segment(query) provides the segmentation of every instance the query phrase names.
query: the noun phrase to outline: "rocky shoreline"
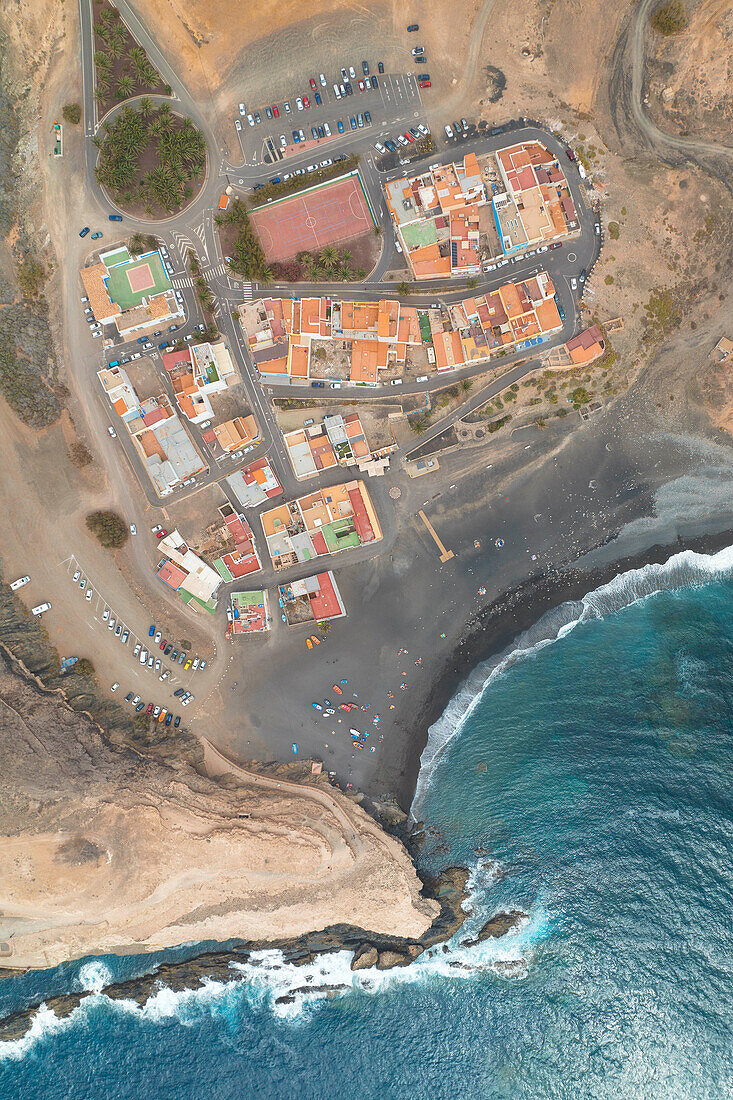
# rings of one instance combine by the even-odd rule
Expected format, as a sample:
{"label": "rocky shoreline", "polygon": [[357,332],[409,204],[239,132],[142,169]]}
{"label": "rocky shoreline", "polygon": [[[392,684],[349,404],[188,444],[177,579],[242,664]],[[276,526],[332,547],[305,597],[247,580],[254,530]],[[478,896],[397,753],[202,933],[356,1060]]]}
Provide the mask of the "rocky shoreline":
{"label": "rocky shoreline", "polygon": [[[233,944],[222,950],[203,953],[186,960],[160,963],[148,974],[111,984],[102,991],[111,1000],[132,1000],[141,1006],[162,987],[175,992],[200,989],[207,981],[229,982],[237,978],[231,965],[247,963],[255,952],[279,949],[289,963],[299,966],[312,962],[318,955],[343,950],[354,951],[350,969],[357,971],[374,967],[382,971],[409,965],[426,950],[449,939],[462,926],[465,916],[462,904],[466,897],[467,869],[455,867],[446,869],[437,877],[422,876],[425,896],[438,900],[441,912],[421,938],[413,939],[378,935],[347,925],[336,925],[292,939]],[[34,1015],[43,1004],[59,1018],[68,1017],[90,994],[86,992],[75,992],[48,998],[31,1004],[0,1021],[0,1041],[11,1041],[24,1035],[30,1026]],[[520,910],[495,914],[469,942],[480,942],[486,938],[506,935],[526,916]],[[334,991],[327,987],[305,985],[277,999],[277,1003],[291,1002],[299,992],[330,994]],[[0,971],[0,976],[8,977],[22,973],[18,971]]]}

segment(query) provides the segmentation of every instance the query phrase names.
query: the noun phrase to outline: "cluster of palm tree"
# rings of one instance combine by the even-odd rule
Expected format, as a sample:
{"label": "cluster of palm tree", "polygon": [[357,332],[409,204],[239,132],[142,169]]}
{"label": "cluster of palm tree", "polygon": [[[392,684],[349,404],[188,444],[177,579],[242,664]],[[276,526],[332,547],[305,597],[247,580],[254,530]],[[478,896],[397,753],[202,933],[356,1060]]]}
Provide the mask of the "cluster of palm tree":
{"label": "cluster of palm tree", "polygon": [[[190,182],[203,172],[206,162],[206,144],[203,135],[195,127],[190,119],[176,120],[167,102],[155,109],[150,99],[143,97],[139,110],[126,106],[115,120],[103,124],[105,137],[94,139],[101,151],[96,173],[98,181],[127,202],[133,201],[135,184],[139,185],[139,196],[152,207],[157,205],[169,212],[178,208],[194,193]],[[155,146],[158,163],[140,179],[140,159],[151,144]]]}
{"label": "cluster of palm tree", "polygon": [[154,89],[161,84],[160,75],[150,62],[144,49],[136,44],[130,45],[130,35],[115,8],[105,6],[94,26],[95,34],[104,44],[104,48],[96,51],[94,57],[96,72],[96,88],[95,95],[98,101],[104,102],[109,99],[115,62],[124,59],[124,68],[114,88],[114,96],[120,100],[129,98],[137,87]]}
{"label": "cluster of palm tree", "polygon": [[318,253],[302,252],[297,255],[297,259],[301,266],[306,280],[311,282],[362,281],[366,275],[364,268],[353,270],[351,266],[351,254],[346,250],[339,250],[332,246],[326,246]]}
{"label": "cluster of palm tree", "polygon": [[250,221],[245,204],[239,198],[233,202],[225,215],[217,216],[216,220],[217,224],[233,224],[237,226],[237,237],[232,249],[230,265],[232,272],[245,278],[267,284],[273,280],[272,272],[267,263],[261,243]]}

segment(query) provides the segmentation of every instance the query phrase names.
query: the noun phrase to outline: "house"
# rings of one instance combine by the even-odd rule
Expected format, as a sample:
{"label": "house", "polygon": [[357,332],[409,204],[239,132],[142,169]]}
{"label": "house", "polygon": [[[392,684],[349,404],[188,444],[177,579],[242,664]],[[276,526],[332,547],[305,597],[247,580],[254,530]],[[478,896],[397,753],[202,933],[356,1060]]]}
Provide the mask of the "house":
{"label": "house", "polygon": [[261,564],[257,551],[253,533],[244,516],[235,512],[231,505],[227,503],[219,509],[225,523],[227,539],[234,543],[234,549],[224,554],[214,561],[214,566],[224,581],[229,582],[260,571]]}
{"label": "house", "polygon": [[98,371],[98,377],[115,411],[125,425],[141,461],[159,496],[167,496],[175,488],[204,469],[205,465],[166,394],[140,401],[125,371],[119,366]]}
{"label": "house", "polygon": [[226,637],[230,638],[244,634],[264,633],[270,630],[271,618],[270,619],[268,596],[265,589],[255,591],[231,592],[229,600],[229,606],[227,612],[227,626]]}
{"label": "house", "polygon": [[278,570],[300,563],[305,563],[319,557],[378,541],[382,538],[382,532],[367,489],[362,481],[354,481],[327,487],[262,513],[261,519],[267,547],[274,568]]}
{"label": "house", "polygon": [[226,478],[227,483],[243,507],[255,507],[282,493],[282,488],[267,459],[263,458],[234,473]]}
{"label": "house", "polygon": [[222,582],[221,576],[197,556],[187,545],[177,529],[159,541],[157,548],[167,556],[158,563],[157,575],[162,581],[179,594],[185,603],[194,611],[202,609],[213,614],[216,608],[216,593]]}
{"label": "house", "polygon": [[291,626],[327,621],[345,616],[346,610],[333,573],[328,571],[278,587],[278,592],[287,624]]}
{"label": "house", "polygon": [[214,416],[210,400],[211,395],[225,391],[229,386],[238,380],[230,353],[224,342],[213,344],[207,342],[190,346],[164,353],[162,357],[164,368],[168,375],[179,407],[188,420],[194,423],[200,423]]}

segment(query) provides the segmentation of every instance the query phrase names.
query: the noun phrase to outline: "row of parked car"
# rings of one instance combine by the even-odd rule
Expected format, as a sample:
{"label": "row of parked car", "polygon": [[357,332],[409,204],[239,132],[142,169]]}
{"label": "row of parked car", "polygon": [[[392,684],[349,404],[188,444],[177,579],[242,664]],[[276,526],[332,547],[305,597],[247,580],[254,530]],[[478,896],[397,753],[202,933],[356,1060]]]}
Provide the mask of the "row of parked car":
{"label": "row of parked car", "polygon": [[550,250],[562,247],[561,242],[555,242],[548,245],[543,245],[530,251],[522,253],[512,257],[506,257],[491,263],[487,263],[483,265],[482,269],[486,274],[509,264],[530,258],[536,255],[545,253]]}
{"label": "row of parked car", "polygon": [[[181,720],[180,716],[175,716],[164,707],[151,703],[146,704],[139,696],[130,691],[125,697],[126,701],[132,704],[136,712],[139,713],[146,709],[147,714],[159,722],[164,722],[167,727],[173,723],[175,729],[179,727]],[[184,696],[189,693],[184,693],[183,689],[179,689],[181,696],[181,705],[187,705],[193,697],[189,695],[184,701]],[[113,692],[119,685],[112,684]]]}
{"label": "row of parked car", "polygon": [[183,648],[180,652],[174,648],[174,643],[168,641],[168,639],[162,636],[162,632],[157,628],[155,624],[151,624],[149,631],[149,637],[154,639],[154,644],[158,644],[160,650],[164,652],[164,656],[170,656],[171,661],[183,666],[186,671],[190,669],[193,671],[206,668],[207,664],[206,659],[193,658],[189,658]]}
{"label": "row of parked car", "polygon": [[[354,66],[341,68],[341,80],[332,84],[335,99],[339,100],[353,94],[352,82],[356,83],[360,92],[378,88],[378,80],[376,76],[370,76],[368,61],[362,61],[363,79],[358,79]],[[245,118],[251,128],[262,123],[262,113],[258,110],[248,113],[245,103],[239,103],[239,115]],[[322,105],[323,97],[315,78],[311,77],[309,81],[316,106]],[[308,110],[311,106],[310,97],[306,94],[295,98],[296,111]],[[270,120],[280,117],[280,107],[275,103],[264,108],[264,116]],[[287,115],[292,113],[291,101],[284,101],[282,105],[283,114]],[[325,73],[319,74],[320,87],[326,89],[328,85]],[[381,60],[378,64],[379,74],[384,73],[384,66]],[[239,131],[242,127],[241,120],[237,119],[234,125]]]}
{"label": "row of parked car", "polygon": [[385,139],[384,144],[380,142],[375,142],[375,148],[381,155],[388,151],[393,152],[398,152],[398,146],[396,142],[403,147],[407,147],[416,141],[428,136],[430,131],[424,124],[420,124],[416,127],[412,127],[403,134],[397,135],[395,140],[389,139]]}

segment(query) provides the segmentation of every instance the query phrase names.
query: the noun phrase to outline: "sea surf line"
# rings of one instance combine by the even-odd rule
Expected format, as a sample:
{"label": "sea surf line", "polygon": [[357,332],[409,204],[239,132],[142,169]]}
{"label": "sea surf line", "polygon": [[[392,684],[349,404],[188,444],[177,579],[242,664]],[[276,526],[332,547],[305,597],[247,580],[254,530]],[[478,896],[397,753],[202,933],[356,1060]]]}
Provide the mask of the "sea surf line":
{"label": "sea surf line", "polygon": [[420,768],[410,813],[413,820],[419,819],[421,806],[446,747],[461,731],[491,683],[518,662],[537,654],[543,648],[560,640],[582,623],[592,621],[625,609],[658,593],[701,585],[733,575],[733,545],[709,556],[688,550],[674,555],[662,564],[654,563],[622,573],[579,600],[568,601],[549,611],[512,643],[508,650],[479,664],[467,678],[450,701],[442,715],[430,728],[426,745],[421,757]]}

